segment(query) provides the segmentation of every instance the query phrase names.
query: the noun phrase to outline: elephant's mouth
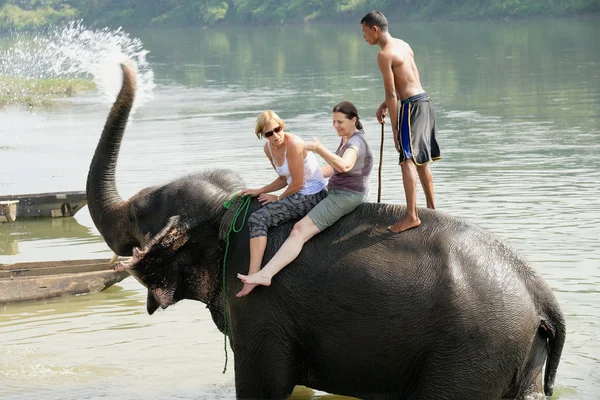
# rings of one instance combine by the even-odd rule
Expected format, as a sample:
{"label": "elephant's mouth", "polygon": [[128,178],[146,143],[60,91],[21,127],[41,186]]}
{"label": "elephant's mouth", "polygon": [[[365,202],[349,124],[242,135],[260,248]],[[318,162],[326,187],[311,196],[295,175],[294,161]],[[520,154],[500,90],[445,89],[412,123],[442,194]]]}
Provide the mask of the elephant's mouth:
{"label": "elephant's mouth", "polygon": [[158,288],[153,290],[148,289],[147,303],[147,311],[150,316],[159,308],[166,309],[170,305],[174,303],[173,298],[174,293],[166,291],[162,288]]}

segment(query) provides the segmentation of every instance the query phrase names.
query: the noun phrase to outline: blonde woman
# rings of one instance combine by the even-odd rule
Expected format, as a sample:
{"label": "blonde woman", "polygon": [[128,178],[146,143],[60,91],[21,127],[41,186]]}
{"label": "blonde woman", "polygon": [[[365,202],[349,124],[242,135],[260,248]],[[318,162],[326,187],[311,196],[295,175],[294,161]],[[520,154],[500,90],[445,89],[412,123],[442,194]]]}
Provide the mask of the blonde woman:
{"label": "blonde woman", "polygon": [[[305,149],[302,139],[285,131],[285,123],[272,110],[266,110],[257,117],[255,133],[259,139],[266,139],[264,151],[278,177],[267,185],[257,189],[243,189],[241,193],[246,195],[257,196],[263,207],[255,212],[249,217],[248,222],[250,233],[250,256],[249,275],[259,271],[266,247],[268,230],[290,220],[297,220],[303,217],[327,195],[326,188],[327,182],[313,153]],[[246,295],[257,285],[245,283],[241,291],[237,293],[238,297]],[[270,193],[286,188],[279,196]]]}

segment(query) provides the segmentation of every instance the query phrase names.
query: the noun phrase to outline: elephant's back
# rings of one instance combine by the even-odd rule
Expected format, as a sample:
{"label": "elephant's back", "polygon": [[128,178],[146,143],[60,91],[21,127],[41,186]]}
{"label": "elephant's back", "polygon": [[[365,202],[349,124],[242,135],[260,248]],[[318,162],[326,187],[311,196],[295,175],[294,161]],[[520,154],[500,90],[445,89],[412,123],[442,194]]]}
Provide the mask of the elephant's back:
{"label": "elephant's back", "polygon": [[469,221],[438,211],[427,209],[419,209],[420,226],[401,233],[390,232],[387,228],[405,215],[406,207],[399,205],[371,203],[364,203],[352,213],[344,217],[333,226],[320,234],[324,241],[344,243],[347,250],[349,246],[366,249],[360,253],[370,258],[383,254],[400,252],[418,258],[422,263],[428,259],[431,263],[444,265],[459,261],[471,265],[494,262],[489,268],[498,268],[503,271],[508,268],[518,274],[534,273],[526,261],[513,249],[490,232]]}
{"label": "elephant's back", "polygon": [[[404,216],[405,206],[371,203],[364,203],[355,210],[307,242],[295,264],[305,264],[296,279],[314,279],[314,274],[326,276],[331,279],[346,275],[347,279],[355,275],[366,278],[365,285],[419,286],[431,285],[430,290],[437,290],[437,284],[465,284],[471,282],[478,284],[499,284],[510,280],[521,281],[530,277],[537,277],[536,273],[518,253],[491,233],[468,221],[435,210],[419,209],[419,216],[422,222],[420,226],[401,233],[392,233],[386,228]],[[270,259],[289,234],[293,225],[293,221],[270,231],[268,248],[264,259]]]}
{"label": "elephant's back", "polygon": [[[432,296],[438,297],[442,294],[440,288],[468,290],[472,293],[489,292],[481,296],[500,296],[511,287],[525,290],[524,278],[537,275],[519,254],[491,233],[468,221],[434,210],[420,209],[419,216],[422,222],[420,226],[398,234],[390,232],[387,228],[405,214],[405,206],[385,204],[365,203],[352,213],[341,220],[334,226],[318,235],[314,243],[316,247],[327,247],[330,260],[340,267],[339,273],[350,267],[374,277],[372,283],[379,286],[388,284],[394,287],[407,289],[420,288]],[[332,260],[345,260],[339,263]]]}
{"label": "elephant's back", "polygon": [[[329,302],[339,320],[334,325],[374,315],[394,316],[388,323],[408,334],[411,328],[404,326],[405,321],[413,321],[433,334],[447,328],[449,336],[460,324],[460,332],[471,329],[479,329],[479,320],[483,318],[495,326],[489,328],[489,332],[499,332],[504,324],[517,325],[531,318],[535,312],[535,307],[523,278],[523,273],[535,275],[523,258],[492,234],[471,223],[440,212],[424,209],[420,210],[421,226],[399,234],[388,232],[387,227],[402,217],[406,208],[396,205],[366,203],[331,227],[317,235],[307,243],[296,261],[296,267],[284,272],[282,278],[287,289]],[[340,293],[347,293],[343,303],[334,304]],[[319,315],[319,307],[304,312]],[[438,324],[443,320],[449,321],[444,328]]]}

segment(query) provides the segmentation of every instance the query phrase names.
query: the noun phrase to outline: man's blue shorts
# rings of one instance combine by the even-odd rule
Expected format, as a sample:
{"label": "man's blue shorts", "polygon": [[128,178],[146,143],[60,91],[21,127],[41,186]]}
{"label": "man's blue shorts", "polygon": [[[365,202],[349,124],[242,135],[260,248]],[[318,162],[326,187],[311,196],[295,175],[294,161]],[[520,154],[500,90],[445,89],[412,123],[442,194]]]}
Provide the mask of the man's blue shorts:
{"label": "man's blue shorts", "polygon": [[412,159],[418,165],[422,165],[441,158],[440,150],[436,140],[436,131],[434,107],[427,93],[424,92],[401,101],[401,106],[398,115],[398,122],[401,150],[399,156],[399,162],[402,163],[407,159]]}

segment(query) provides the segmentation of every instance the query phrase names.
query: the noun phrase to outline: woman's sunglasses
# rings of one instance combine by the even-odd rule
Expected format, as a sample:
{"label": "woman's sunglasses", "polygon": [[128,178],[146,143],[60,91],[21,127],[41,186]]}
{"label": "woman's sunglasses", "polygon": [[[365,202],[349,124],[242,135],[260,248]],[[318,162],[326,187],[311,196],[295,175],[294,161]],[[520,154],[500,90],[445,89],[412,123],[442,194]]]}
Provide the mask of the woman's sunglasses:
{"label": "woman's sunglasses", "polygon": [[266,138],[267,138],[271,137],[274,133],[278,133],[282,131],[283,127],[282,126],[278,126],[274,129],[263,133],[261,134]]}

